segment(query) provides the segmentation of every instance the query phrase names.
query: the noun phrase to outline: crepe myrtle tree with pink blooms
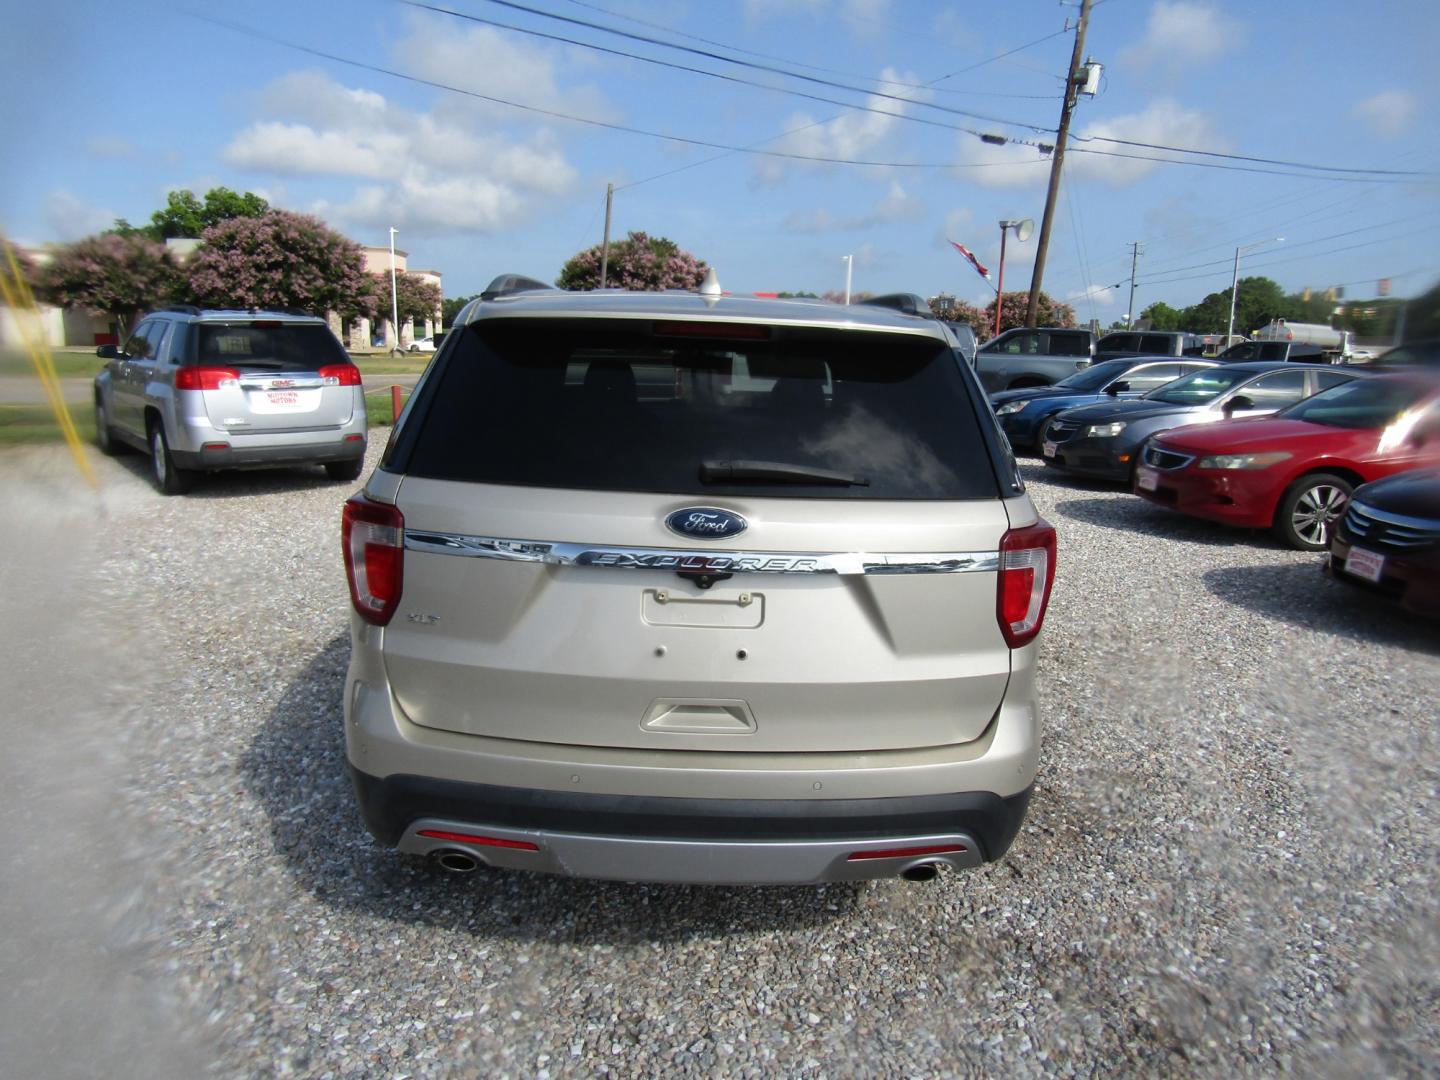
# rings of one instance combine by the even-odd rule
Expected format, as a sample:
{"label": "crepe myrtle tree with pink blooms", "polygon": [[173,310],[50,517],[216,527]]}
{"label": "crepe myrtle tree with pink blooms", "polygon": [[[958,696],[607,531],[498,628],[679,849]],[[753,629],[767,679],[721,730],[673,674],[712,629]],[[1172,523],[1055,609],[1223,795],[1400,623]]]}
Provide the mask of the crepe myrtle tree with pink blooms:
{"label": "crepe myrtle tree with pink blooms", "polygon": [[[634,231],[626,239],[611,243],[608,258],[606,286],[636,291],[659,291],[667,289],[696,289],[702,282],[708,268],[706,264],[665,237],[651,237],[644,232]],[[600,286],[601,246],[597,245],[575,255],[565,263],[555,283],[561,288],[572,290],[595,290]]]}
{"label": "crepe myrtle tree with pink blooms", "polygon": [[203,231],[202,242],[187,267],[191,297],[200,306],[289,310],[323,315],[334,310],[344,318],[375,314],[380,294],[375,279],[365,271],[361,246],[332,230],[316,217],[282,210],[272,210],[257,218],[237,217],[217,223]]}
{"label": "crepe myrtle tree with pink blooms", "polygon": [[185,297],[184,276],[172,253],[166,247],[142,235],[103,234],[82,239],[57,250],[49,263],[34,272],[32,279],[39,299],[57,306],[79,308],[113,319],[122,339],[142,312]]}

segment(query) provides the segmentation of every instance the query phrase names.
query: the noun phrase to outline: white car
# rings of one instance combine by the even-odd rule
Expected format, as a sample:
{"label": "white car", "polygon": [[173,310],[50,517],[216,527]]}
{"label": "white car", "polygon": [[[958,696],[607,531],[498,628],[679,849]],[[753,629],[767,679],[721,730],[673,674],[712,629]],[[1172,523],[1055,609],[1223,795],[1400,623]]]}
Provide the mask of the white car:
{"label": "white car", "polygon": [[418,352],[431,352],[435,351],[435,343],[433,337],[429,336],[414,341],[408,346],[408,351],[413,353]]}

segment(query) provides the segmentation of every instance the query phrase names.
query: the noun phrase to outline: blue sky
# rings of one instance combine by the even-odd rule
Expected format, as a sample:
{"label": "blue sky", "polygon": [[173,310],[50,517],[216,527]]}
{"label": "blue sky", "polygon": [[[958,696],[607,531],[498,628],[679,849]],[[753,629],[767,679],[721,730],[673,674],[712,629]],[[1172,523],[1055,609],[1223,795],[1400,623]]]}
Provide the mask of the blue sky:
{"label": "blue sky", "polygon": [[[616,184],[613,234],[639,229],[667,236],[715,266],[728,290],[840,290],[852,254],[855,290],[949,292],[982,303],[989,288],[945,241],[963,242],[995,271],[1001,218],[1041,218],[1048,166],[1030,145],[991,146],[960,129],[1051,142],[1073,36],[1059,32],[1079,6],[1032,0],[992,3],[910,0],[523,0],[528,6],[860,88],[864,94],[731,65],[539,17],[483,0],[437,0],[436,6],[762,83],[745,86],[487,26],[390,0],[240,0],[220,6],[4,0],[8,47],[0,87],[11,107],[0,115],[0,229],[26,244],[74,239],[121,217],[143,223],[173,187],[254,189],[282,207],[316,213],[357,241],[383,245],[393,224],[414,265],[443,271],[448,295],[473,292],[507,270],[552,279],[569,255],[600,240],[606,182]],[[1400,296],[1428,289],[1440,271],[1440,123],[1432,104],[1440,95],[1440,17],[1431,0],[1376,0],[1364,7],[1328,0],[1102,0],[1093,13],[1085,51],[1106,66],[1099,95],[1079,101],[1072,133],[1322,165],[1430,173],[1398,182],[1345,182],[1332,174],[1278,175],[1069,153],[1044,287],[1106,325],[1126,311],[1131,241],[1143,241],[1136,310],[1157,299],[1183,306],[1229,284],[1234,247],[1250,243],[1241,272],[1268,273],[1289,289],[1346,285],[1348,296],[1372,295],[1383,276]],[[887,164],[841,166],[707,149],[506,107],[285,47],[284,42],[543,110],[717,144]],[[1009,242],[1006,286],[1028,287],[1035,246]],[[279,40],[266,40],[194,18],[203,9]],[[865,111],[780,93],[773,85],[875,110]],[[1157,152],[1094,141],[1075,145],[1152,155]]]}

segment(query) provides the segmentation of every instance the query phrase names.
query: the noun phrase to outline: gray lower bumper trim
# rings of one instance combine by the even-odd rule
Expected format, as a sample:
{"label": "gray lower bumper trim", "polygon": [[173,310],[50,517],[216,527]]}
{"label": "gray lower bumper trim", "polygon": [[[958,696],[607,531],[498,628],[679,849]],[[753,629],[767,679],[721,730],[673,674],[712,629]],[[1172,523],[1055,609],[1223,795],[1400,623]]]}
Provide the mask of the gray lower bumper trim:
{"label": "gray lower bumper trim", "polygon": [[[425,855],[442,851],[464,851],[481,862],[498,867],[598,879],[700,884],[792,885],[899,877],[906,868],[923,863],[943,864],[957,870],[982,865],[979,843],[964,833],[854,840],[728,841],[692,841],[656,838],[598,836],[497,827],[438,819],[420,819],[406,829],[397,847],[408,854]],[[538,851],[419,835],[424,831],[472,835],[534,846]],[[852,858],[856,853],[903,851],[930,848],[959,848],[963,850],[879,858]]]}
{"label": "gray lower bumper trim", "polygon": [[938,574],[998,571],[1000,555],[995,551],[937,553],[813,553],[728,551],[718,552],[620,547],[510,539],[406,529],[404,543],[406,550],[455,556],[558,565],[667,570],[698,573],[728,573],[867,575]]}

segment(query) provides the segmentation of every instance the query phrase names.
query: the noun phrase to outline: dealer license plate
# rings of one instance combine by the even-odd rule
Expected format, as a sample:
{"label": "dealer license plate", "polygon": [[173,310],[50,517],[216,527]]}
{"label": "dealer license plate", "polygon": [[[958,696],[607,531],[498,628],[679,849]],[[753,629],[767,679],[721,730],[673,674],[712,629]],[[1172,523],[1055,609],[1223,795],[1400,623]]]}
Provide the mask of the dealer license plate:
{"label": "dealer license plate", "polygon": [[271,391],[266,393],[270,405],[279,408],[290,407],[299,405],[299,394],[295,391]]}
{"label": "dealer license plate", "polygon": [[1057,451],[1057,444],[1046,440],[1042,446],[1042,453],[1045,458],[1055,458]]}
{"label": "dealer license plate", "polygon": [[1346,572],[1377,584],[1381,579],[1385,560],[1383,555],[1359,548],[1351,548],[1343,565]]}
{"label": "dealer license plate", "polygon": [[1142,467],[1137,472],[1136,482],[1139,489],[1147,491],[1154,491],[1158,489],[1159,475],[1155,470],[1146,467]]}

